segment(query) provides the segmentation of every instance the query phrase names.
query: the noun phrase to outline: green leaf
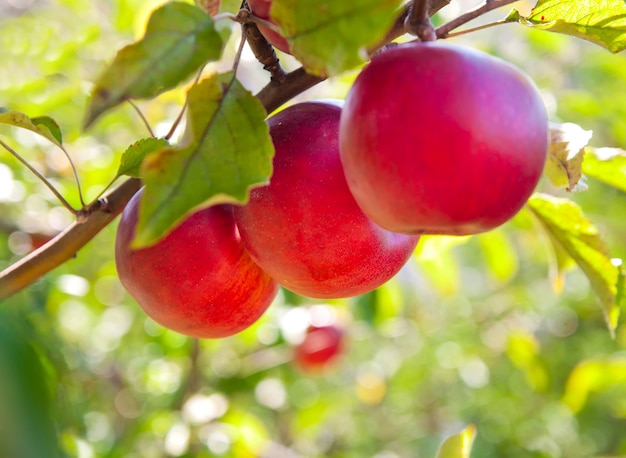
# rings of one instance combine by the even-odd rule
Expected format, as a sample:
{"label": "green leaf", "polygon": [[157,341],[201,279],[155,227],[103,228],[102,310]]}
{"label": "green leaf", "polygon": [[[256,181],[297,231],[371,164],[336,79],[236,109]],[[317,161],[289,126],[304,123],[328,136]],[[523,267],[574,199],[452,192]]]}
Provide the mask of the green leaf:
{"label": "green leaf", "polygon": [[140,140],[129,146],[122,156],[118,170],[116,175],[116,179],[123,175],[139,178],[140,176],[140,166],[144,158],[150,153],[169,146],[169,142],[163,138],[149,138]]}
{"label": "green leaf", "polygon": [[597,179],[622,191],[626,192],[626,151],[616,148],[586,148],[586,154],[585,159],[582,165],[584,173],[588,176]]}
{"label": "green leaf", "polygon": [[[570,374],[566,383],[562,402],[570,408],[572,412],[577,413],[583,409],[587,402],[590,394],[603,391],[615,386],[623,386],[626,382],[626,359],[622,356],[614,356],[610,357],[603,357],[587,360],[580,363],[574,368]],[[621,412],[622,417],[626,412]]]}
{"label": "green leaf", "polygon": [[552,281],[553,290],[557,293],[562,293],[565,283],[565,273],[576,266],[576,262],[570,257],[566,251],[553,237],[549,237],[554,257],[550,267],[550,277]]}
{"label": "green leaf", "polygon": [[[55,392],[54,381],[50,380],[50,373],[43,364],[50,363],[37,351],[36,342],[32,337],[37,335],[37,330],[29,321],[4,308],[0,312],[0,390],[0,457],[57,457],[61,455],[56,439],[55,415],[57,411],[53,406]],[[31,440],[35,436],[37,440]]]}
{"label": "green leaf", "polygon": [[509,15],[506,20],[510,22],[519,22],[529,27],[574,36],[592,42],[616,53],[626,49],[626,2],[622,0],[539,0],[528,17],[520,15],[517,10],[513,10]]}
{"label": "green leaf", "polygon": [[62,147],[62,135],[61,130],[57,123],[51,118],[46,116],[31,118],[21,112],[0,107],[0,123],[22,128],[32,131],[42,136],[57,146]]}
{"label": "green leaf", "polygon": [[59,145],[62,144],[62,135],[61,128],[55,120],[48,116],[43,116],[39,117],[31,118],[32,123],[36,126],[41,130],[47,129],[51,136],[57,141]]}
{"label": "green leaf", "polygon": [[607,248],[597,229],[584,215],[580,207],[570,200],[558,198],[542,194],[535,194],[528,201],[528,207],[543,225],[552,241],[557,244],[578,264],[589,280],[592,288],[599,299],[609,330],[613,333],[617,325],[619,314],[619,301],[621,301],[621,294],[618,288],[623,280],[624,272],[619,259],[611,259]]}
{"label": "green leaf", "polygon": [[246,203],[250,188],[268,183],[272,172],[272,161],[274,150],[265,118],[266,113],[259,101],[236,80],[233,72],[221,75],[214,75],[191,88],[188,94],[188,119],[184,145],[176,148],[163,148],[145,158],[141,168],[141,174],[146,186],[134,245],[138,247],[155,243],[190,212],[198,208],[220,203]]}
{"label": "green leaf", "polygon": [[149,20],[144,37],[139,41],[125,47],[118,52],[113,62],[100,77],[95,85],[85,125],[89,125],[105,111],[131,98],[150,98],[176,86],[188,78],[206,63],[220,58],[224,43],[222,38],[215,28],[213,20],[198,7],[180,2],[173,2],[166,4],[153,12]]}
{"label": "green leaf", "polygon": [[472,423],[463,430],[457,434],[449,437],[441,444],[437,453],[436,458],[470,458],[471,449],[476,435],[476,428]]}
{"label": "green leaf", "polygon": [[567,191],[577,191],[586,189],[586,185],[580,182],[582,175],[582,165],[586,146],[593,135],[592,131],[586,131],[576,124],[571,123],[559,124],[552,123],[550,127],[550,146],[544,172],[555,187],[565,187]]}
{"label": "green leaf", "polygon": [[288,40],[290,51],[301,61],[308,72],[320,76],[332,76],[360,65],[367,59],[367,49],[381,41],[386,33],[391,27],[398,14],[398,9],[402,2],[398,0],[355,0],[350,2],[324,0],[274,0],[270,12],[273,21],[280,26],[281,34]]}

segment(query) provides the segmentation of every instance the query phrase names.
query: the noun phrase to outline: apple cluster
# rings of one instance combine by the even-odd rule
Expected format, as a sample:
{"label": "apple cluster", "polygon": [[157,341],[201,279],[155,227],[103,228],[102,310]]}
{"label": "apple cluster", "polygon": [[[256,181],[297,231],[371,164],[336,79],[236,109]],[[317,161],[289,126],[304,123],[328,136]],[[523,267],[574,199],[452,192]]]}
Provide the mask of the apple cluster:
{"label": "apple cluster", "polygon": [[[210,338],[230,336],[254,324],[274,299],[279,285],[301,295],[316,298],[342,298],[366,293],[385,283],[400,270],[412,254],[421,234],[469,235],[489,230],[509,220],[520,210],[536,186],[542,172],[548,148],[548,120],[541,98],[533,82],[514,66],[483,53],[453,45],[415,43],[396,46],[374,57],[358,76],[345,101],[317,101],[294,104],[267,119],[275,151],[271,184],[253,189],[246,206],[217,205],[194,213],[156,245],[136,250],[131,249],[142,192],[133,198],[122,215],[116,243],[116,259],[120,280],[149,316],[164,326],[190,336]],[[258,15],[268,14],[265,1],[250,2]]]}
{"label": "apple cluster", "polygon": [[262,315],[275,297],[279,284],[296,293],[315,298],[340,298],[363,294],[380,286],[398,272],[410,257],[418,241],[418,236],[395,233],[382,228],[368,218],[359,207],[348,187],[340,157],[339,144],[340,102],[306,102],[289,107],[268,119],[268,123],[275,148],[274,169],[270,185],[251,190],[249,202],[243,206],[219,205],[200,210],[191,215],[163,239],[150,247],[138,249],[131,248],[137,222],[142,190],[135,195],[123,212],[116,239],[116,260],[120,281],[149,316],[166,327],[193,337],[216,338],[232,335],[250,326]]}

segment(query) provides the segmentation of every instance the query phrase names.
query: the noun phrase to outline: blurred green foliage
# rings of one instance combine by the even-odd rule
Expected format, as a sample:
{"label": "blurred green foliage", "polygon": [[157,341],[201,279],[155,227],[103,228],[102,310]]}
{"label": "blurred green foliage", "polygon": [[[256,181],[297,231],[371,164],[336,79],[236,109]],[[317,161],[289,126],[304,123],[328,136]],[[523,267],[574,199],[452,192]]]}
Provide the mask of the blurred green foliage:
{"label": "blurred green foliage", "polygon": [[[283,292],[261,321],[240,335],[217,341],[195,341],[168,331],[148,319],[122,288],[116,276],[113,254],[115,224],[107,228],[70,261],[0,305],[0,456],[15,457],[238,457],[434,457],[443,439],[473,424],[477,427],[472,457],[564,457],[617,456],[626,454],[626,384],[624,356],[626,333],[621,325],[612,340],[597,301],[583,272],[569,265],[562,286],[549,275],[552,258],[548,238],[526,209],[510,222],[493,232],[469,238],[424,237],[408,267],[386,285],[363,297],[322,303]],[[146,17],[157,1],[15,0],[0,3],[0,105],[35,116],[51,115],[61,126],[68,149],[76,162],[88,198],[96,196],[115,175],[122,151],[147,132],[128,105],[106,115],[84,135],[80,130],[91,84],[119,47],[142,34]],[[574,39],[509,25],[455,39],[498,55],[524,68],[542,89],[552,120],[575,122],[594,132],[593,145],[626,148],[626,58]],[[61,230],[72,220],[50,193],[5,151],[0,151],[0,268],[8,266],[48,236]],[[318,377],[303,374],[290,364],[291,352],[309,324],[335,320],[347,329],[347,350],[334,367]],[[612,256],[626,258],[626,196],[622,192],[590,178],[588,191],[571,195],[606,238]],[[79,205],[70,167],[60,152],[31,133],[0,125],[0,135],[50,179],[72,203]],[[157,132],[166,132],[183,102],[183,91],[174,91],[139,105]],[[268,78],[251,56],[244,54],[239,76],[250,87],[259,89]],[[325,84],[305,97],[342,95],[353,74]],[[227,61],[235,54],[236,33],[227,46]],[[563,197],[564,193],[542,182],[541,190]],[[225,1],[231,12],[239,6]]]}

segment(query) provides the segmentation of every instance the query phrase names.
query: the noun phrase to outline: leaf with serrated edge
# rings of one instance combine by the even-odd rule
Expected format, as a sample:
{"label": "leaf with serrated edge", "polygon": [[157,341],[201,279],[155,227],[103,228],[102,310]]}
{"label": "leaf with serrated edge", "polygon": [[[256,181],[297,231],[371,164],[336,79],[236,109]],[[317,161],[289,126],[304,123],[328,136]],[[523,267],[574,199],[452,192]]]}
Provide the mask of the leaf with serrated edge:
{"label": "leaf with serrated edge", "polygon": [[567,123],[561,124],[551,123],[550,128],[550,146],[544,172],[555,187],[565,187],[567,191],[578,191],[586,189],[586,185],[580,181],[582,177],[582,164],[584,156],[585,148],[593,135],[592,131],[586,131],[576,124],[572,123]]}
{"label": "leaf with serrated edge", "polygon": [[139,178],[140,176],[140,166],[144,158],[149,154],[158,150],[169,146],[169,142],[167,140],[160,138],[149,138],[140,140],[129,146],[122,156],[116,176],[118,178],[123,175]]}
{"label": "leaf with serrated edge", "polygon": [[273,21],[280,26],[281,34],[288,40],[290,52],[301,61],[308,72],[320,76],[332,76],[360,65],[367,59],[367,49],[380,41],[391,27],[398,14],[398,8],[402,4],[402,0],[355,0],[350,2],[325,0],[273,0],[270,12]]}
{"label": "leaf with serrated edge", "polygon": [[522,16],[517,10],[513,10],[505,20],[509,22],[518,22],[529,27],[574,36],[594,43],[616,53],[626,49],[626,3],[622,0],[539,0],[528,17]]}
{"label": "leaf with serrated edge", "polygon": [[437,453],[436,458],[469,458],[474,440],[476,436],[476,429],[475,425],[471,424],[457,434],[450,436],[441,444]]}
{"label": "leaf with serrated edge", "polygon": [[29,130],[38,134],[45,138],[57,146],[61,147],[62,141],[62,136],[61,131],[56,121],[49,117],[30,118],[22,112],[2,108],[0,111],[0,123],[22,128]]}
{"label": "leaf with serrated edge", "polygon": [[555,243],[558,243],[577,264],[588,278],[592,288],[599,299],[609,330],[613,333],[616,327],[619,314],[619,308],[617,304],[618,285],[620,270],[616,267],[617,261],[610,258],[608,250],[596,227],[584,216],[580,207],[570,200],[558,198],[543,194],[536,193],[528,200],[527,205],[531,212],[536,216]]}
{"label": "leaf with serrated edge", "polygon": [[251,188],[268,183],[272,172],[272,161],[274,149],[265,120],[266,113],[260,102],[235,79],[233,72],[221,75],[214,75],[191,88],[188,94],[188,118],[184,145],[174,148],[164,148],[146,157],[142,163],[141,174],[146,186],[140,210],[136,237],[133,243],[135,247],[146,246],[156,242],[192,211],[218,203],[246,203]]}
{"label": "leaf with serrated edge", "polygon": [[187,79],[206,63],[220,58],[224,43],[220,35],[216,30],[212,18],[195,6],[178,2],[172,2],[164,5],[153,12],[147,25],[144,37],[139,41],[125,47],[118,52],[113,62],[100,77],[95,84],[86,122],[87,126],[105,111],[128,99],[153,97],[176,86]]}
{"label": "leaf with serrated edge", "polygon": [[593,148],[587,147],[585,159],[582,165],[584,173],[588,176],[601,181],[622,191],[626,192],[626,151],[618,148]]}

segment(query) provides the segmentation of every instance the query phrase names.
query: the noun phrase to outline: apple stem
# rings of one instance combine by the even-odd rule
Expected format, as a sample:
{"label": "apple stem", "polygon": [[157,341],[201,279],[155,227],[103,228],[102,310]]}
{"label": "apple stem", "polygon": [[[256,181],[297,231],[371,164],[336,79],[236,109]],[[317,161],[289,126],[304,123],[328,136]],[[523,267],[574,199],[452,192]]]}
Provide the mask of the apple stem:
{"label": "apple stem", "polygon": [[435,41],[437,38],[434,27],[430,19],[429,12],[430,14],[429,0],[414,0],[410,8],[409,13],[404,22],[404,27],[407,32],[417,36],[422,41]]}

